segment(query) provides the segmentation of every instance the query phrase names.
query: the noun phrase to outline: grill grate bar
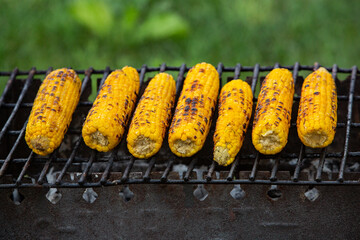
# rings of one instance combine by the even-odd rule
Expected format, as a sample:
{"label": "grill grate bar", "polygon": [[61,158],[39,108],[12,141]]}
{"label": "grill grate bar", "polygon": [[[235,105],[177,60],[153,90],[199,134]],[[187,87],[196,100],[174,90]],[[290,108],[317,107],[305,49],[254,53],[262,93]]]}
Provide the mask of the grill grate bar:
{"label": "grill grate bar", "polygon": [[[299,157],[298,157],[295,171],[294,175],[294,179],[297,179],[298,176],[300,171],[300,167],[302,163],[302,154],[304,153],[305,149],[305,147],[303,143],[301,143],[300,152]],[[295,62],[294,67],[293,74],[294,86],[296,86],[297,78],[298,78],[298,74],[300,66],[299,62]],[[294,123],[295,127],[296,125],[296,123]],[[292,127],[294,125],[292,124],[291,124]],[[296,173],[296,177],[295,175]]]}
{"label": "grill grate bar", "polygon": [[212,179],[212,175],[214,171],[216,163],[214,162],[216,161],[212,161],[212,163],[208,171],[206,178],[207,181],[211,181]]}
{"label": "grill grate bar", "polygon": [[106,184],[109,174],[111,168],[113,164],[115,158],[117,161],[117,148],[115,149],[111,152],[111,156],[110,157],[107,165],[102,175],[100,182],[102,185]]}
{"label": "grill grate bar", "polygon": [[305,145],[303,144],[301,144],[299,156],[297,161],[296,166],[293,177],[293,181],[298,183],[299,175],[301,168],[304,158],[305,154]]}
{"label": "grill grate bar", "polygon": [[235,68],[234,73],[234,79],[239,79],[241,72],[242,67],[240,63],[238,63]]}
{"label": "grill grate bar", "polygon": [[0,172],[0,179],[3,176],[10,162],[15,151],[15,150],[22,139],[25,133],[26,125],[27,125],[27,121],[26,121],[22,128],[21,132],[15,142],[13,146],[3,164],[1,167]]}
{"label": "grill grate bar", "polygon": [[239,159],[238,155],[237,155],[234,162],[232,163],[231,168],[227,177],[227,178],[228,181],[232,181],[234,177],[235,170],[238,165],[239,161]]}
{"label": "grill grate bar", "polygon": [[343,157],[341,161],[339,173],[338,177],[338,181],[342,182],[343,180],[344,182],[344,173],[345,165],[348,155],[349,147],[349,143],[351,126],[351,122],[353,106],[354,95],[355,87],[356,75],[358,70],[356,66],[353,66],[351,75],[349,93],[349,97],[348,108],[347,112],[348,112],[347,116],[346,129],[345,139],[344,148],[344,153]]}
{"label": "grill grate bar", "polygon": [[318,166],[315,180],[318,182],[322,181],[321,180],[321,176],[324,165],[326,153],[326,148],[322,148],[321,151],[319,162]]}
{"label": "grill grate bar", "polygon": [[56,180],[55,184],[60,184],[62,179],[65,174],[67,170],[70,166],[75,156],[80,145],[82,141],[82,137],[80,136],[77,141],[73,149],[69,158],[65,164],[58,177]]}
{"label": "grill grate bar", "polygon": [[121,179],[121,182],[126,182],[128,180],[130,171],[133,166],[133,165],[135,161],[135,159],[132,155],[130,159],[130,160],[125,170]]}
{"label": "grill grate bar", "polygon": [[162,63],[160,67],[159,72],[161,73],[165,72],[167,68],[166,63]]}
{"label": "grill grate bar", "polygon": [[0,107],[1,107],[7,94],[11,88],[13,84],[15,79],[16,79],[16,75],[18,74],[18,68],[15,68],[11,73],[10,77],[6,85],[0,98]]}
{"label": "grill grate bar", "polygon": [[278,170],[279,164],[279,160],[278,158],[276,159],[271,172],[270,181],[276,181],[277,179],[276,174]]}
{"label": "grill grate bar", "polygon": [[189,165],[185,175],[184,177],[184,181],[189,181],[191,172],[193,171],[194,167],[198,160],[198,158],[196,157],[194,158],[193,158]]}
{"label": "grill grate bar", "polygon": [[251,89],[254,96],[255,94],[255,92],[258,78],[260,65],[258,64],[256,64],[254,68],[253,76],[251,85]]}
{"label": "grill grate bar", "polygon": [[[325,181],[319,182],[306,180],[295,182],[288,180],[279,180],[275,182],[271,182],[267,180],[256,180],[252,181],[244,179],[236,179],[231,182],[231,184],[247,184],[251,185],[255,184],[262,185],[286,185],[309,186],[345,186],[343,185],[352,186],[360,186],[360,182],[356,180],[344,180],[343,182],[335,181]],[[24,183],[18,186],[17,187],[15,183],[11,184],[2,184],[2,189],[9,188],[26,188],[35,187],[58,188],[77,188],[81,187],[90,188],[108,186],[116,186],[119,184],[117,180],[112,182],[106,182],[103,184],[98,183],[100,182],[86,183],[82,185],[78,183],[63,183],[62,185],[58,185],[47,183],[42,184],[44,185],[35,185],[31,183]],[[198,184],[210,184],[206,180],[189,180],[188,182],[184,182],[181,180],[177,180],[169,179],[165,184],[191,184],[189,185]],[[129,179],[128,184],[142,184],[144,183],[142,179]],[[225,184],[230,183],[226,180],[223,179],[219,180],[212,180],[211,184]],[[150,179],[149,184],[164,184],[164,182],[158,179]]]}
{"label": "grill grate bar", "polygon": [[152,157],[150,161],[147,169],[143,177],[143,179],[146,183],[147,182],[150,180],[150,174],[154,165],[156,160],[155,157]]}
{"label": "grill grate bar", "polygon": [[[282,154],[278,154],[279,158],[286,160],[290,160],[296,158],[300,155],[293,153],[284,153]],[[343,156],[343,152],[327,152],[326,154],[326,158],[342,158]],[[72,164],[77,163],[83,163],[87,162],[90,158],[79,157],[75,157]],[[239,156],[239,160],[248,159],[254,159],[256,156],[256,154],[249,154],[245,155],[241,155]],[[320,153],[308,153],[307,152],[306,157],[311,159],[318,158],[320,157]],[[27,160],[27,158],[16,158],[11,161],[14,163],[25,163]],[[348,152],[348,157],[357,158],[355,157],[360,157],[360,152]],[[47,158],[39,157],[34,157],[34,160],[38,163],[42,163],[46,162]],[[58,163],[62,163],[66,162],[69,158],[57,158],[54,162]],[[97,162],[107,162],[108,158],[102,157],[96,159]],[[131,158],[127,156],[119,156],[118,159],[121,160],[128,160]],[[262,158],[265,159],[272,159],[275,158],[271,155],[267,156],[268,155],[263,155]],[[6,159],[1,159],[0,164],[4,163]]]}
{"label": "grill grate bar", "polygon": [[185,64],[182,64],[180,68],[178,76],[176,82],[176,92],[175,103],[177,103],[179,97],[183,86],[184,80],[184,76],[186,69],[187,69]]}
{"label": "grill grate bar", "polygon": [[34,76],[35,71],[36,73],[36,69],[34,66],[29,73],[24,86],[20,94],[16,104],[8,119],[2,129],[0,133],[0,144],[2,140],[2,139],[11,123],[13,119],[18,111],[20,107],[20,105],[24,98],[29,88]]}
{"label": "grill grate bar", "polygon": [[[253,76],[251,85],[251,89],[253,94],[254,97],[255,95],[256,87],[259,74],[259,71],[260,65],[257,63],[254,68]],[[257,169],[258,164],[260,160],[260,153],[258,152],[256,152],[256,154],[253,166],[252,171],[249,177],[249,178],[251,181],[255,180]],[[255,107],[256,109],[256,106]]]}
{"label": "grill grate bar", "polygon": [[174,162],[174,158],[170,158],[170,159],[167,164],[167,166],[162,176],[161,177],[161,182],[167,182],[168,180],[167,178],[169,174],[171,168]]}
{"label": "grill grate bar", "polygon": [[260,153],[258,152],[257,151],[253,166],[252,170],[249,177],[249,180],[254,181],[256,176],[257,170],[258,165],[260,160]]}
{"label": "grill grate bar", "polygon": [[93,162],[95,158],[96,154],[95,150],[92,150],[91,153],[89,160],[86,164],[84,171],[83,171],[81,176],[78,182],[82,185],[85,181],[91,166],[92,166]]}
{"label": "grill grate bar", "polygon": [[24,166],[16,181],[16,185],[18,186],[20,185],[25,174],[33,159],[34,152],[32,150],[31,153],[30,153]]}
{"label": "grill grate bar", "polygon": [[52,153],[50,157],[46,162],[43,168],[37,181],[40,185],[44,183],[44,179],[46,175],[51,163],[54,160],[52,159],[56,159],[58,152],[59,148],[57,149]]}

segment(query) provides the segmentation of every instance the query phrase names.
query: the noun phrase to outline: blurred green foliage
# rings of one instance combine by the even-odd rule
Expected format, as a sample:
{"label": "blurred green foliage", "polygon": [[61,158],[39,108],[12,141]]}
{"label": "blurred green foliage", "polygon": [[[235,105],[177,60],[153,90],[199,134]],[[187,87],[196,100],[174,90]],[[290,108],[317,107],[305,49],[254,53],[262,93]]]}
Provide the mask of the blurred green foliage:
{"label": "blurred green foliage", "polygon": [[184,62],[189,66],[201,61],[205,61],[216,64],[220,61],[229,66],[233,66],[239,62],[246,66],[258,63],[264,65],[272,65],[276,62],[286,65],[299,61],[303,64],[312,64],[316,61],[323,65],[330,66],[335,62],[341,67],[349,67],[353,65],[360,65],[359,57],[360,53],[360,19],[358,15],[360,8],[360,1],[346,1],[312,0],[294,1],[282,0],[272,1],[268,0],[238,1],[223,0],[173,1],[135,0],[112,1],[88,0],[57,1],[35,0],[21,1],[1,0],[0,21],[1,25],[0,40],[0,70],[11,70],[16,66],[23,70],[35,66],[39,69],[45,69],[51,66],[57,67],[70,66],[77,69],[110,67],[117,68],[127,65],[138,67],[144,64],[155,66],[165,62],[169,65],[179,65]]}

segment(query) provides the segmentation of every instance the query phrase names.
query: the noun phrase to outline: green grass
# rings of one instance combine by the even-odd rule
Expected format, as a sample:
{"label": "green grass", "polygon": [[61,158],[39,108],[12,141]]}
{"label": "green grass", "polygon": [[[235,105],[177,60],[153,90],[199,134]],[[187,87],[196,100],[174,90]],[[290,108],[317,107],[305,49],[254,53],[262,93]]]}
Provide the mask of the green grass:
{"label": "green grass", "polygon": [[316,61],[323,65],[330,66],[335,63],[342,67],[349,67],[360,64],[360,19],[358,15],[360,1],[332,1],[318,0],[290,1],[286,0],[222,1],[209,0],[193,1],[188,0],[178,1],[94,1],[53,1],[37,0],[21,1],[1,0],[0,17],[1,28],[0,41],[0,71],[10,70],[17,66],[23,70],[35,66],[39,69],[45,69],[51,66],[57,67],[70,66],[77,69],[110,67],[116,69],[128,64],[137,67],[146,64],[156,67],[164,61],[169,65],[179,65],[184,62],[190,66],[201,61],[205,61],[216,64],[220,61],[229,66],[233,66],[239,62],[245,65],[253,65],[257,63],[264,65],[272,65],[276,62],[286,65],[290,65],[297,61],[303,64],[312,64]]}

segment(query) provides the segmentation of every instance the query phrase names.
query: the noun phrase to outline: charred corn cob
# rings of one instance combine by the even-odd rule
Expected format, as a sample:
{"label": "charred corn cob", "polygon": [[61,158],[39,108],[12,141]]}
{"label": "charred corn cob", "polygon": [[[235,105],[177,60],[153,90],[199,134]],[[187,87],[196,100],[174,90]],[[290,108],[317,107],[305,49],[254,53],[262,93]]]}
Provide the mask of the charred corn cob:
{"label": "charred corn cob", "polygon": [[46,155],[52,153],[61,143],[72,119],[72,115],[79,101],[81,88],[81,81],[74,70],[63,68],[51,72],[45,79],[41,85],[34,101],[26,129],[25,139],[29,147],[36,153],[40,155]]}
{"label": "charred corn cob", "polygon": [[94,103],[87,116],[82,129],[82,134],[85,144],[93,149],[104,152],[111,150],[118,145],[121,140],[131,114],[134,108],[139,89],[139,76],[137,70],[131,67],[125,67],[120,70],[113,71],[106,79]]}
{"label": "charred corn cob", "polygon": [[336,86],[334,80],[329,72],[325,68],[321,67],[309,75],[303,82],[299,107],[297,121],[297,127],[298,135],[304,145],[314,148],[322,148],[328,146],[333,141],[335,133],[337,121],[337,99]]}
{"label": "charred corn cob", "polygon": [[169,125],[169,122],[171,118],[171,110],[174,104],[176,88],[174,79],[171,75],[164,73],[159,73],[151,80],[139,102],[130,125],[129,131],[127,137],[127,145],[129,150],[132,155],[138,158],[148,158],[154,155],[160,150],[166,130]]}
{"label": "charred corn cob", "polygon": [[262,84],[257,104],[253,125],[252,140],[255,147],[261,154],[275,154],[281,151],[286,146],[290,124],[293,99],[294,89],[294,81],[291,72],[286,69],[277,68],[271,71],[266,77]]}
{"label": "charred corn cob", "polygon": [[242,145],[252,112],[253,96],[250,86],[245,82],[239,79],[240,80],[234,80],[224,85],[221,91],[219,99],[219,115],[216,123],[216,127],[214,137],[214,161],[218,162],[220,165],[227,166],[233,162]]}
{"label": "charred corn cob", "polygon": [[180,95],[170,129],[168,141],[171,151],[178,156],[183,157],[188,157],[193,155],[201,149],[206,139],[211,123],[211,119],[216,105],[219,88],[219,76],[216,70],[212,65],[205,63],[201,63],[194,66],[188,73],[183,85],[183,89]]}

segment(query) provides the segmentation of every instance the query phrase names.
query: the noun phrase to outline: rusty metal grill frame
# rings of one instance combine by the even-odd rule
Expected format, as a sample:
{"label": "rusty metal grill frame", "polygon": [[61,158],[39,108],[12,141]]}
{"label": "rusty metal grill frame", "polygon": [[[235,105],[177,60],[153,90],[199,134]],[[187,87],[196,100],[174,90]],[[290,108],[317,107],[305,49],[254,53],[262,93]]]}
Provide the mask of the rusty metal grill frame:
{"label": "rusty metal grill frame", "polygon": [[[80,129],[68,129],[73,134],[77,134],[78,138],[68,158],[58,158],[58,149],[52,154],[45,158],[39,158],[32,152],[25,158],[12,158],[21,140],[23,142],[27,120],[22,126],[20,130],[8,130],[20,108],[32,108],[32,103],[23,103],[23,100],[31,85],[35,76],[45,76],[53,69],[43,70],[37,70],[33,68],[29,71],[21,71],[16,68],[10,72],[0,72],[0,76],[9,77],[7,84],[0,98],[0,109],[12,109],[11,113],[6,122],[1,128],[0,137],[0,145],[6,136],[18,136],[7,155],[6,159],[0,159],[0,180],[4,179],[6,175],[12,175],[7,171],[10,164],[23,164],[20,174],[13,178],[13,182],[0,181],[0,188],[50,187],[67,188],[112,186],[123,184],[256,184],[279,185],[360,185],[360,180],[347,180],[344,175],[346,162],[349,157],[360,159],[360,151],[349,152],[349,142],[351,130],[360,128],[360,123],[352,123],[352,116],[354,101],[360,101],[360,94],[355,95],[355,87],[357,76],[360,72],[356,65],[349,69],[340,68],[335,64],[331,67],[327,67],[335,79],[338,73],[344,73],[351,74],[348,95],[338,95],[338,101],[347,101],[347,110],[346,121],[337,123],[337,128],[345,128],[343,152],[327,152],[326,148],[322,149],[320,153],[305,153],[306,146],[301,145],[299,153],[281,153],[274,156],[265,156],[256,151],[252,154],[244,155],[240,152],[233,163],[225,171],[225,176],[214,180],[214,174],[217,164],[209,159],[206,172],[202,179],[192,179],[192,173],[199,159],[195,156],[191,158],[186,171],[182,179],[173,179],[169,178],[176,156],[171,157],[167,162],[165,168],[157,178],[151,177],[156,160],[156,155],[148,160],[147,170],[143,172],[141,177],[133,177],[131,171],[136,159],[129,155],[122,160],[118,159],[118,148],[112,151],[109,157],[101,158],[96,158],[96,153],[93,149],[89,158],[76,157],[80,145],[83,144]],[[225,67],[222,63],[218,63],[217,68],[221,80],[222,73],[233,73],[234,79],[238,78],[242,72],[252,72],[251,89],[254,94],[259,81],[259,74],[280,66],[277,62],[274,66],[261,66],[257,64],[253,66],[243,66],[239,63],[234,67]],[[150,67],[143,65],[138,71],[140,75],[140,88],[144,85],[146,73],[173,71],[178,73],[176,81],[176,100],[179,96],[182,88],[184,76],[189,69],[184,63],[179,67],[167,66],[163,64],[159,67]],[[324,180],[322,176],[325,158],[334,158],[341,159],[339,171],[336,180]],[[96,70],[92,68],[85,70],[76,70],[77,73],[85,76],[82,84],[81,95],[91,82],[91,75],[102,75],[100,87],[111,71],[108,66],[103,70]],[[305,180],[299,177],[304,158],[311,159],[319,158],[319,165],[317,169],[315,178]],[[4,100],[18,76],[27,76],[23,87],[16,103],[8,103]],[[297,158],[292,176],[287,179],[278,179],[279,160]],[[84,164],[84,169],[77,181],[63,180],[70,166],[74,164],[74,160]],[[258,166],[261,160],[270,158],[275,159],[273,166],[267,170],[270,174],[269,179],[257,179]],[[35,162],[42,164],[42,169],[36,181],[31,183],[23,181],[29,166]],[[87,181],[90,169],[94,162],[106,162],[106,167],[103,172],[99,173],[101,177],[99,181]],[[53,162],[59,162],[64,164],[54,183],[46,182],[45,177]],[[281,66],[293,72],[295,82],[300,71],[311,71],[318,68],[319,64],[312,66],[301,65],[297,62],[291,66]],[[252,166],[247,177],[239,177],[239,166],[242,159],[252,159]],[[113,161],[127,161],[125,169],[121,173],[112,171]],[[121,178],[109,181],[109,176],[114,173],[121,174]],[[91,106],[93,102],[87,101],[80,101],[78,106]],[[294,101],[299,101],[300,96],[294,96]],[[296,126],[293,120],[292,127]],[[254,103],[258,99],[254,98]]]}

